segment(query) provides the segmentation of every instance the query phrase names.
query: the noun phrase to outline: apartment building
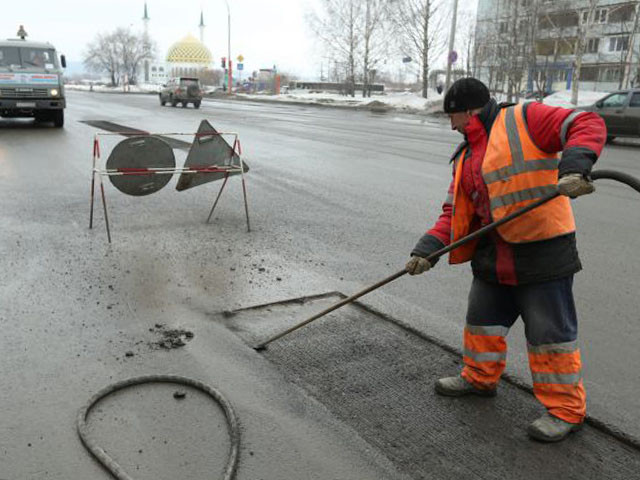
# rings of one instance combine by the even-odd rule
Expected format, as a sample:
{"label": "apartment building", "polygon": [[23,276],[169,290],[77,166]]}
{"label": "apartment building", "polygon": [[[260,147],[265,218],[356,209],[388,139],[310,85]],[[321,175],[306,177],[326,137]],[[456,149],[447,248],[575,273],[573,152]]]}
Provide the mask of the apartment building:
{"label": "apartment building", "polygon": [[542,91],[548,92],[570,89],[574,76],[576,60],[576,48],[579,40],[583,39],[583,51],[580,75],[580,89],[609,91],[640,84],[639,69],[640,46],[639,1],[600,0],[590,9],[591,0],[479,0],[476,27],[476,45],[474,57],[475,74],[489,85],[492,90],[507,93]]}

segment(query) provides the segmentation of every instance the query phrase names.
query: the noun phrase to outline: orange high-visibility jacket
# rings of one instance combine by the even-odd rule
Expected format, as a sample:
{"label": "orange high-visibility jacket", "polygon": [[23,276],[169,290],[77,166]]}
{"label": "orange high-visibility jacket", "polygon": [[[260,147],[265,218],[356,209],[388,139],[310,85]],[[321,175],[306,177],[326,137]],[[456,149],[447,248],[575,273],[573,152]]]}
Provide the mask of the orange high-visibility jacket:
{"label": "orange high-visibility jacket", "polygon": [[[491,129],[482,166],[482,176],[488,190],[492,220],[497,221],[557,189],[559,159],[557,154],[550,154],[541,150],[535,145],[528,132],[522,104],[501,109]],[[497,228],[499,235],[508,243],[521,243],[545,240],[570,233],[575,231],[575,222],[568,197],[560,196]],[[462,167],[466,152],[462,151],[455,163],[454,191],[451,234],[451,243],[471,233],[475,211],[473,203],[462,187]],[[473,256],[477,242],[472,242],[450,252],[450,263],[462,263],[470,260]]]}

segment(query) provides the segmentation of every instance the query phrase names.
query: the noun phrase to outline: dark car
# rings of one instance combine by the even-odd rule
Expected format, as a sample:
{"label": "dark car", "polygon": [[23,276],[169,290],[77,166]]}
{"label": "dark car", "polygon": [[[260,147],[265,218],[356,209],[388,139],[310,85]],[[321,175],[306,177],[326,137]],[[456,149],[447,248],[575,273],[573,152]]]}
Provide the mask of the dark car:
{"label": "dark car", "polygon": [[630,89],[609,94],[601,99],[591,106],[583,108],[582,110],[598,113],[604,120],[607,128],[607,142],[611,142],[615,137],[640,137],[640,89]]}
{"label": "dark car", "polygon": [[191,102],[196,109],[200,107],[203,95],[199,80],[198,78],[182,77],[171,79],[165,84],[159,94],[160,103],[163,107],[168,101],[174,107],[180,103],[184,109]]}

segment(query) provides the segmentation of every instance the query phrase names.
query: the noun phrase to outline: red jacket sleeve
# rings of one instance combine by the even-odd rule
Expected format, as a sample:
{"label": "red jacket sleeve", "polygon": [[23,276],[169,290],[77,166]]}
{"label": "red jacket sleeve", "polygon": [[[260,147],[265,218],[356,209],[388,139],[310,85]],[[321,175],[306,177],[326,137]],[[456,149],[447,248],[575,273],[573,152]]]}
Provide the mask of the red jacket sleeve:
{"label": "red jacket sleeve", "polygon": [[563,152],[558,170],[560,176],[570,173],[581,173],[585,176],[589,174],[593,165],[601,153],[605,143],[607,134],[604,122],[600,116],[594,113],[549,106],[536,102],[526,104],[526,118],[529,131],[533,140],[540,149],[549,153]]}
{"label": "red jacket sleeve", "polygon": [[[452,179],[447,197],[442,207],[443,211],[433,227],[424,234],[413,249],[410,255],[415,256],[427,257],[438,250],[443,248],[450,243],[450,237],[453,203],[453,189],[454,183]],[[438,259],[432,261],[433,264],[437,263]]]}
{"label": "red jacket sleeve", "polygon": [[427,231],[427,234],[435,237],[445,245],[450,244],[453,203],[454,184],[454,180],[452,180],[449,187],[447,196],[442,205],[442,212],[438,219],[435,223],[432,228]]}

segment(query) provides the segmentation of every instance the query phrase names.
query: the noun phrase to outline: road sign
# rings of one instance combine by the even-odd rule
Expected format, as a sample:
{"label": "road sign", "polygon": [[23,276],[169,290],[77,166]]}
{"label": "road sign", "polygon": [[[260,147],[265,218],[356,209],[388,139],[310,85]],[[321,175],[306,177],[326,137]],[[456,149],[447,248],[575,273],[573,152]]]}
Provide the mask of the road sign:
{"label": "road sign", "polygon": [[238,63],[242,63],[244,59],[245,58],[241,55],[238,55],[237,59]]}
{"label": "road sign", "polygon": [[449,55],[449,63],[452,64],[456,62],[458,58],[458,55],[456,51],[451,51]]}
{"label": "road sign", "polygon": [[[134,196],[142,196],[151,194],[158,191],[168,184],[171,179],[171,175],[156,174],[157,171],[175,169],[175,158],[172,147],[165,141],[159,138],[151,136],[136,136],[120,141],[112,151],[106,162],[106,169],[115,172],[126,172],[130,175],[116,175],[108,177],[112,184],[123,193]],[[144,175],[142,170],[150,172]]]}
{"label": "road sign", "polygon": [[242,71],[243,69],[243,63],[238,63],[236,66],[239,71]]}

